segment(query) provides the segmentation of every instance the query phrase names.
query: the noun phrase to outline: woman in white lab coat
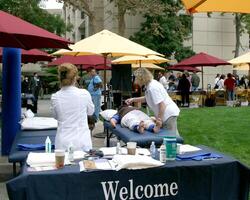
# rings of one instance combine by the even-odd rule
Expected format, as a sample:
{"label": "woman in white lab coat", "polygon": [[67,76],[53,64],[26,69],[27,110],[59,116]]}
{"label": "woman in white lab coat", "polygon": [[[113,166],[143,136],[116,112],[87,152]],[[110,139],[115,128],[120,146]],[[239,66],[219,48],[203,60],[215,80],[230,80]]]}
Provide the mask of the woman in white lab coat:
{"label": "woman in white lab coat", "polygon": [[58,67],[58,74],[61,87],[59,91],[54,94],[52,94],[51,101],[52,110],[54,117],[58,121],[58,125],[57,132],[55,140],[55,149],[67,149],[71,143],[74,150],[82,150],[87,151],[92,148],[92,143],[91,138],[90,131],[88,126],[87,115],[92,115],[94,111],[94,106],[90,95],[88,91],[84,89],[80,89],[75,86],[76,81],[78,76],[77,68],[73,65],[68,63],[64,63]]}

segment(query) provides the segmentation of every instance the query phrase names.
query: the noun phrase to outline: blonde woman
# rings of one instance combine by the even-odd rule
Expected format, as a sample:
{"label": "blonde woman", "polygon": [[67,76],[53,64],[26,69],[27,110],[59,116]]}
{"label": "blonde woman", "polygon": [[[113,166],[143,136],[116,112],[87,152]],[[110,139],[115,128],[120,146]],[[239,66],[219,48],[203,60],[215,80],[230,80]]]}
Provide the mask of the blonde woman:
{"label": "blonde woman", "polygon": [[137,83],[141,86],[145,85],[144,86],[146,87],[145,96],[136,98],[131,98],[126,100],[126,103],[129,104],[139,102],[146,102],[153,112],[157,120],[161,121],[161,127],[166,128],[169,132],[173,133],[173,132],[179,135],[177,128],[177,118],[179,114],[180,111],[178,107],[169,96],[162,84],[155,80],[153,78],[152,74],[145,68],[139,68],[134,72],[135,78],[136,83]]}
{"label": "blonde woman", "polygon": [[90,131],[88,127],[87,115],[92,115],[94,111],[94,106],[90,95],[88,91],[84,89],[80,89],[75,86],[77,80],[78,74],[77,68],[73,64],[65,63],[58,67],[58,74],[61,88],[59,91],[52,95],[51,99],[52,109],[53,114],[55,118],[58,122],[58,126],[55,141],[55,148],[60,149],[67,149],[70,144],[74,145],[73,146],[74,150],[82,150],[87,151],[92,148],[92,143],[91,138]]}

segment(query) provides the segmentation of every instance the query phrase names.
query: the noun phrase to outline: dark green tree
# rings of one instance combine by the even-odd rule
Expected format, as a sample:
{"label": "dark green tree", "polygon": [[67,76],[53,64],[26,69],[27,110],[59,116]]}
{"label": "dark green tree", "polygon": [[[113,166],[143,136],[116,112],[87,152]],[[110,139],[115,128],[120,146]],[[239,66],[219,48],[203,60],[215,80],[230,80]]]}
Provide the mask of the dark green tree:
{"label": "dark green tree", "polygon": [[2,10],[19,17],[31,23],[47,30],[51,32],[53,32],[59,35],[61,35],[65,34],[66,30],[69,30],[73,27],[70,25],[66,25],[62,19],[61,20],[60,16],[51,14],[45,10],[39,7],[40,1],[42,0],[1,0],[0,3],[0,10]]}
{"label": "dark green tree", "polygon": [[192,23],[192,17],[184,14],[182,14],[182,5],[180,1],[170,0],[161,0],[162,3],[165,4],[165,8],[163,12],[155,13],[149,13],[145,14],[146,21],[141,25],[141,29],[132,36],[131,39],[148,47],[152,49],[169,57],[174,53],[176,59],[179,61],[190,56],[194,54],[194,53],[190,47],[185,47],[183,42],[187,39],[191,37]]}

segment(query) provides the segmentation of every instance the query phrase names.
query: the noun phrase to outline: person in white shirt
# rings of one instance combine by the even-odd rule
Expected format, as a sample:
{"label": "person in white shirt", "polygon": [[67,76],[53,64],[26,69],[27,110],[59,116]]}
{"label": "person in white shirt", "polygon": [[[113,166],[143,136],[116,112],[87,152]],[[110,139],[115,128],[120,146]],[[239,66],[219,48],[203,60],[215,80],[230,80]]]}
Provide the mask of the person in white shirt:
{"label": "person in white shirt", "polygon": [[220,77],[219,81],[217,82],[218,88],[216,89],[223,90],[224,88],[225,75],[223,73]]}
{"label": "person in white shirt", "polygon": [[162,73],[163,72],[160,72],[158,73],[159,81],[163,86],[165,89],[166,90],[168,90],[169,86],[168,88],[168,82],[166,78]]}
{"label": "person in white shirt", "polygon": [[158,81],[154,80],[152,75],[147,69],[143,68],[138,68],[134,73],[135,77],[135,81],[141,86],[145,86],[146,87],[145,96],[141,97],[134,98],[130,98],[125,101],[127,104],[131,104],[134,102],[146,102],[149,107],[154,113],[155,116],[157,120],[161,122],[161,127],[167,129],[167,133],[174,133],[177,135],[179,135],[177,127],[177,118],[179,115],[180,111],[178,107],[174,102],[169,96],[167,92],[162,85]]}
{"label": "person in white shirt", "polygon": [[68,63],[64,63],[58,67],[58,71],[61,88],[59,91],[52,95],[51,100],[51,107],[54,118],[58,120],[58,125],[57,132],[55,140],[55,149],[67,149],[70,144],[74,145],[73,146],[74,150],[82,150],[87,151],[92,148],[92,144],[90,132],[88,125],[87,116],[94,114],[94,105],[91,98],[90,93],[86,90],[77,88],[75,85],[78,76],[78,72],[76,66]]}

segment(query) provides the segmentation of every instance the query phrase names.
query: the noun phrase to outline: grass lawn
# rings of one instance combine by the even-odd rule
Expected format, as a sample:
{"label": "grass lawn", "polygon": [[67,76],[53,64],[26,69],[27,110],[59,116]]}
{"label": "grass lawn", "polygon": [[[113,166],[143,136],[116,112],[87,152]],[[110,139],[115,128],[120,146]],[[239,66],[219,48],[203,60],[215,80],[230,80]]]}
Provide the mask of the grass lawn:
{"label": "grass lawn", "polygon": [[250,166],[250,107],[214,107],[210,108],[204,107],[206,108],[181,109],[180,115],[178,119],[178,128],[181,135],[184,139],[186,143],[194,145],[200,144],[208,146],[222,152],[233,156],[242,162],[249,166]]}

